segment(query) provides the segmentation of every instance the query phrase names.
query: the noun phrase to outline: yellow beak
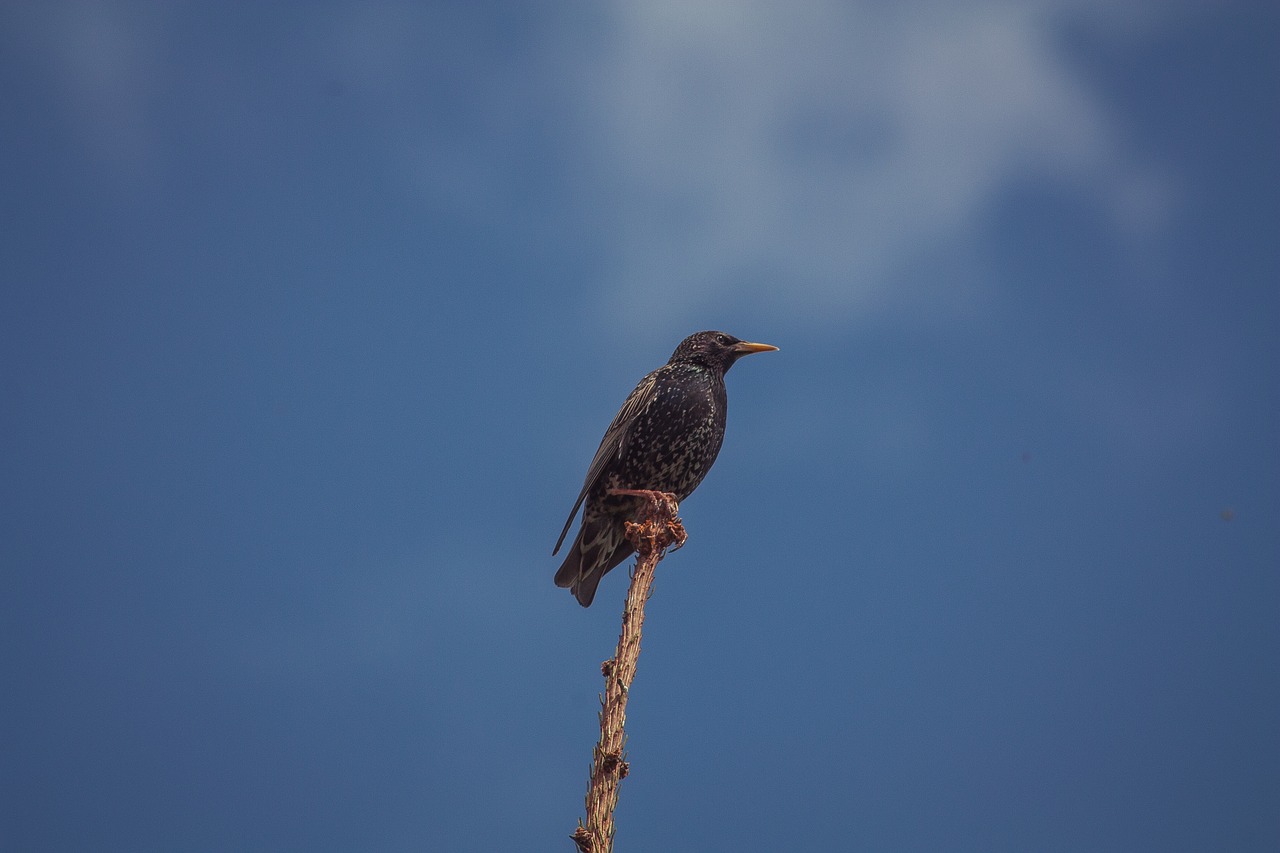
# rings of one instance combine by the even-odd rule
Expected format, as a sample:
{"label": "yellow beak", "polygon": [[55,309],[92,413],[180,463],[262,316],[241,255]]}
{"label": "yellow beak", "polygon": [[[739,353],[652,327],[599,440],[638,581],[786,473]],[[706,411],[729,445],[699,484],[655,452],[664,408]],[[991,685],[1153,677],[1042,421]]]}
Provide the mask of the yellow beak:
{"label": "yellow beak", "polygon": [[769,344],[748,342],[739,342],[733,346],[733,350],[741,355],[763,352],[776,351],[780,348]]}

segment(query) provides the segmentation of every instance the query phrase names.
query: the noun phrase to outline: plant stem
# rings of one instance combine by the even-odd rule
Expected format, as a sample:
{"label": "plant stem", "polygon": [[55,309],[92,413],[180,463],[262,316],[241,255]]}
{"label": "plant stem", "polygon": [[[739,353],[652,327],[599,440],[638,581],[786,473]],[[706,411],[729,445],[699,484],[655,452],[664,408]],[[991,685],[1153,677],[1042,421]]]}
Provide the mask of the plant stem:
{"label": "plant stem", "polygon": [[613,814],[617,803],[620,783],[630,770],[624,754],[626,707],[630,687],[635,675],[640,649],[645,604],[650,596],[656,567],[670,546],[680,547],[688,538],[677,515],[678,506],[673,494],[642,490],[610,490],[611,494],[643,497],[645,501],[634,522],[627,522],[627,536],[637,550],[637,560],[632,573],[622,619],[621,631],[614,657],[601,665],[605,686],[600,714],[601,734],[594,751],[586,802],[586,818],[571,836],[581,853],[612,853],[615,828]]}

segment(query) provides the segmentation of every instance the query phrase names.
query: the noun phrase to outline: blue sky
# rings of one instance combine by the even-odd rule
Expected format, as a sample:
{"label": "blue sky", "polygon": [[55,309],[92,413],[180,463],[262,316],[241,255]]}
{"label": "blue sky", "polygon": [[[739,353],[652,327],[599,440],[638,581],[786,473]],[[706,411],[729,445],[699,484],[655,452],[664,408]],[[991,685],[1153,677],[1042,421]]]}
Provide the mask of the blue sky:
{"label": "blue sky", "polygon": [[887,851],[1270,851],[1280,845],[1280,156],[1280,15],[1273,4],[1068,0],[860,3],[304,4],[47,2],[0,11],[0,231],[1,577],[0,848],[25,851],[564,850],[582,804],[603,660],[612,653],[626,575],[610,574],[589,611],[553,585],[551,548],[601,433],[631,386],[690,332],[710,327],[782,347],[733,370],[728,438],[715,471],[682,509],[691,542],[660,567],[629,717],[632,770],[618,811],[618,849],[692,851],[818,848]]}

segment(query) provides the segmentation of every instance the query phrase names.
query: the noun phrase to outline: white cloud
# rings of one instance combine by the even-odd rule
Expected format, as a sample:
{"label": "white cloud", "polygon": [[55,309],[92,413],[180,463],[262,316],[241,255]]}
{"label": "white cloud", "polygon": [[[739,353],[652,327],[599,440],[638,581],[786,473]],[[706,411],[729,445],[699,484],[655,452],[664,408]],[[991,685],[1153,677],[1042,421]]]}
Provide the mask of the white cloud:
{"label": "white cloud", "polygon": [[[544,223],[603,243],[606,261],[598,310],[613,316],[658,299],[691,318],[729,296],[813,322],[856,323],[927,302],[964,313],[973,310],[972,290],[956,298],[943,275],[926,292],[902,279],[910,266],[929,256],[945,266],[949,245],[965,251],[988,208],[1013,181],[1044,179],[1066,183],[1093,196],[1118,226],[1141,236],[1158,230],[1174,195],[1165,176],[1125,149],[1122,130],[1058,43],[1065,24],[1082,24],[1127,39],[1151,24],[1150,4],[1085,0],[865,2],[749,3],[614,2],[592,21],[547,17],[517,42],[516,54],[492,41],[492,28],[412,4],[387,0],[328,9],[299,27],[299,39],[271,58],[237,57],[230,45],[206,45],[197,59],[171,55],[179,5],[162,14],[126,4],[50,3],[40,40],[48,45],[87,143],[115,165],[136,171],[161,161],[165,130],[152,112],[157,93],[177,91],[195,102],[213,96],[230,115],[221,127],[275,126],[296,94],[275,80],[282,75],[332,75],[370,107],[369,138],[400,163],[407,190],[454,200],[463,214]],[[574,207],[530,217],[512,178],[540,165],[565,171]],[[219,88],[218,74],[236,82]]]}
{"label": "white cloud", "polygon": [[[845,326],[896,308],[904,270],[921,257],[971,237],[988,208],[1014,180],[1043,179],[1070,185],[1094,197],[1119,227],[1148,228],[1171,195],[1157,171],[1134,164],[1115,122],[1055,41],[1064,22],[1083,16],[1098,26],[1134,27],[1134,19],[1070,0],[1034,3],[804,4],[617,4],[610,40],[584,72],[588,96],[583,101],[584,153],[595,194],[583,203],[605,217],[601,232],[614,252],[614,280],[604,287],[601,310],[626,313],[655,300],[691,315],[707,304],[737,299],[761,300],[807,324],[833,322]],[[947,276],[936,276],[937,304],[951,303]]]}
{"label": "white cloud", "polygon": [[[49,56],[85,142],[127,179],[163,168],[176,110],[214,145],[232,146],[291,120],[299,93],[335,80],[366,116],[368,142],[403,179],[404,188],[464,217],[589,243],[602,271],[592,310],[612,328],[634,316],[626,338],[647,351],[672,344],[669,330],[749,318],[741,327],[854,329],[875,324],[979,327],[1000,291],[986,277],[982,243],[989,213],[1011,187],[1046,182],[1088,199],[1139,250],[1160,234],[1178,196],[1173,180],[1128,145],[1123,117],[1115,116],[1061,41],[1069,27],[1084,27],[1123,44],[1182,12],[1139,0],[1015,0],[768,3],[614,2],[590,20],[542,17],[531,31],[495,41],[493,22],[394,0],[329,7],[298,26],[298,37],[269,57],[210,39],[195,57],[173,55],[183,7],[143,14],[146,8],[76,2],[48,5],[32,38]],[[567,188],[553,200],[532,199],[521,181],[544,169]],[[661,304],[665,323],[646,323],[650,304]]]}

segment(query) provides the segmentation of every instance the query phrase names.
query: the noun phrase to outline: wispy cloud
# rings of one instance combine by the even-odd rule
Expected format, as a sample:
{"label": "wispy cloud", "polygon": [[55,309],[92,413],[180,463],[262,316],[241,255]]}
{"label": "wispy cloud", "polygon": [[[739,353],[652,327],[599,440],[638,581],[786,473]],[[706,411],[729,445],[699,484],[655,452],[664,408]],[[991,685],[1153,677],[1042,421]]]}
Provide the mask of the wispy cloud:
{"label": "wispy cloud", "polygon": [[367,143],[410,193],[499,227],[536,228],[553,239],[590,244],[600,282],[580,299],[605,329],[656,301],[668,319],[661,330],[634,323],[627,339],[647,349],[671,345],[670,329],[745,316],[774,330],[826,328],[846,332],[868,326],[963,325],[988,313],[1001,294],[985,275],[984,246],[993,225],[989,216],[1012,187],[1046,185],[1077,195],[1137,245],[1160,232],[1177,198],[1175,182],[1131,145],[1125,126],[1065,45],[1067,31],[1085,28],[1119,42],[1141,39],[1171,8],[1134,0],[1002,0],[779,4],[654,2],[605,4],[588,21],[542,11],[513,32],[511,23],[393,0],[326,7],[298,27],[277,54],[242,57],[214,40],[198,40],[200,57],[174,55],[184,7],[149,16],[77,1],[46,6],[37,33],[85,140],[106,162],[128,173],[164,164],[170,121],[196,122],[205,145],[244,145],[235,138],[286,122],[302,89],[320,93],[330,80],[359,109]]}
{"label": "wispy cloud", "polygon": [[780,310],[804,323],[857,323],[927,301],[939,311],[971,312],[974,294],[938,275],[926,294],[906,278],[923,257],[947,269],[983,224],[983,216],[1012,182],[1053,181],[1092,197],[1117,227],[1141,236],[1158,226],[1173,197],[1168,179],[1125,146],[1123,129],[1062,46],[1063,28],[1082,25],[1127,38],[1150,21],[1147,3],[1070,0],[874,3],[816,2],[793,7],[764,3],[686,3],[610,3],[589,23],[546,13],[529,32],[497,42],[491,25],[401,2],[342,5],[317,14],[277,56],[241,58],[207,44],[201,57],[175,57],[172,47],[180,6],[161,16],[88,3],[49,4],[41,31],[87,143],[108,161],[130,168],[160,162],[156,93],[188,90],[187,100],[202,100],[223,76],[238,82],[201,109],[231,110],[227,126],[276,125],[297,94],[276,79],[306,73],[331,76],[370,108],[369,137],[400,164],[409,190],[454,200],[462,213],[524,221],[530,171],[562,174],[566,192],[533,218],[602,244],[605,259],[597,309],[613,316],[657,298],[690,318],[730,297]]}
{"label": "wispy cloud", "polygon": [[[1080,21],[1114,27],[1115,13],[1065,0],[1036,3],[806,4],[802,9],[766,4],[699,5],[695,11],[680,3],[617,4],[610,43],[590,70],[582,124],[591,134],[583,147],[598,190],[589,207],[603,212],[616,266],[601,309],[624,312],[654,298],[693,314],[702,304],[734,296],[762,300],[806,323],[850,323],[895,306],[903,270],[949,244],[962,250],[992,204],[1014,181],[1046,180],[1078,188],[1125,228],[1144,229],[1170,194],[1159,175],[1135,160],[1113,118],[1059,45],[1062,26]],[[938,305],[951,303],[947,276],[934,284]]]}

